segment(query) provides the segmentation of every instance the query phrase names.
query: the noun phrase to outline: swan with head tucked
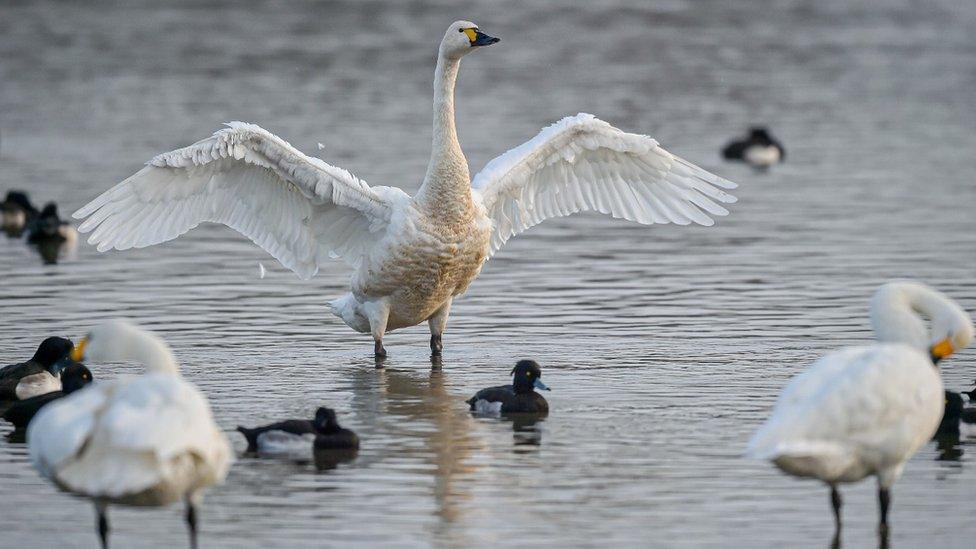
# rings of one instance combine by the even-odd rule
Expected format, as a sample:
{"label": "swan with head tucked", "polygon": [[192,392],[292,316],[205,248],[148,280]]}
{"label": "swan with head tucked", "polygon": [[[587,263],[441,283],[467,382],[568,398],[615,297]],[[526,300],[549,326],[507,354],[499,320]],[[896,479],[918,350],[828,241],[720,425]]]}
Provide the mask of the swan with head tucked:
{"label": "swan with head tucked", "polygon": [[157,336],[124,322],[111,322],[95,327],[72,351],[73,360],[142,362],[147,371],[140,376],[89,385],[44,407],[30,423],[27,431],[30,459],[37,470],[63,490],[93,499],[98,517],[98,529],[103,547],[108,547],[108,523],[106,511],[109,504],[140,506],[162,506],[184,499],[192,547],[196,547],[196,510],[205,488],[223,481],[232,461],[232,451],[227,439],[214,422],[208,402],[198,389],[183,379],[169,347]]}
{"label": "swan with head tucked", "polygon": [[770,460],[787,474],[820,479],[829,485],[837,530],[839,535],[841,498],[836,485],[858,481],[873,475],[878,481],[880,510],[880,530],[886,534],[891,487],[900,476],[907,460],[934,435],[942,419],[945,401],[942,382],[936,363],[972,343],[974,329],[971,319],[956,303],[940,292],[920,283],[902,281],[885,284],[876,291],[871,304],[872,324],[878,343],[867,346],[844,348],[822,357],[805,372],[792,380],[779,397],[771,416],[751,439],[748,452],[752,457]]}
{"label": "swan with head tucked", "polygon": [[222,223],[244,234],[303,279],[313,276],[329,257],[341,257],[354,269],[348,294],[331,302],[331,311],[356,331],[373,335],[375,355],[385,356],[382,340],[387,331],[429,322],[432,353],[439,354],[452,300],[465,291],[485,263],[509,238],[549,218],[590,210],[645,224],[664,223],[712,225],[712,217],[729,214],[721,204],[736,200],[721,189],[736,186],[666,151],[648,136],[626,133],[586,113],[564,118],[522,145],[492,160],[472,181],[455,126],[454,89],[462,57],[498,41],[467,21],[457,21],[448,28],[439,46],[434,83],[433,149],[422,185],[413,198],[394,187],[371,187],[351,173],[301,153],[283,140],[258,126],[237,122],[188,147],[156,156],[141,170],[73,214],[86,220],[79,228],[100,251],[144,247],[173,239],[204,222]]}

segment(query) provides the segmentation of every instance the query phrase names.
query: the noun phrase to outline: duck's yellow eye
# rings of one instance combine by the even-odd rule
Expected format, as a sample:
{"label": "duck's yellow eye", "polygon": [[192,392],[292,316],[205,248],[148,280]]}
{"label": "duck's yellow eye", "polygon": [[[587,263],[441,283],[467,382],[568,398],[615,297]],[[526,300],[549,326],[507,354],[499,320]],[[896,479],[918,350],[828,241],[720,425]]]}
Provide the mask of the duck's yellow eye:
{"label": "duck's yellow eye", "polygon": [[473,43],[477,40],[477,28],[467,28],[462,30],[468,37],[470,42]]}

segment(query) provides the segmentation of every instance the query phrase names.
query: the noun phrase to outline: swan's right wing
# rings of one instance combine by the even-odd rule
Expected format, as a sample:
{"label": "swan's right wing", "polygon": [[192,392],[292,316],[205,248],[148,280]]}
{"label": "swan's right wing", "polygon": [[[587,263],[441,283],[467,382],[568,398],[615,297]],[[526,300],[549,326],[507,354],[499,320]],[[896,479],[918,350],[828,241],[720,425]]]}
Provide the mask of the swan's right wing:
{"label": "swan's right wing", "polygon": [[735,197],[721,190],[735,188],[735,184],[712,174],[666,151],[649,137],[624,132],[588,114],[582,113],[561,120],[541,131],[536,137],[489,162],[473,179],[472,184],[493,223],[491,250],[492,255],[511,237],[545,220],[584,211],[595,211],[644,224],[667,223],[712,225],[712,216],[728,215],[728,211],[720,204],[735,202]]}
{"label": "swan's right wing", "polygon": [[245,235],[302,278],[310,278],[330,256],[339,256],[356,266],[388,224],[394,203],[407,197],[401,190],[381,187],[373,188],[346,171],[299,152],[286,141],[255,125],[233,121],[224,129],[188,147],[156,156],[141,170],[74,213],[75,218],[87,218],[79,228],[81,232],[93,231],[88,241],[101,251],[145,247],[173,239],[204,222],[222,223]]}

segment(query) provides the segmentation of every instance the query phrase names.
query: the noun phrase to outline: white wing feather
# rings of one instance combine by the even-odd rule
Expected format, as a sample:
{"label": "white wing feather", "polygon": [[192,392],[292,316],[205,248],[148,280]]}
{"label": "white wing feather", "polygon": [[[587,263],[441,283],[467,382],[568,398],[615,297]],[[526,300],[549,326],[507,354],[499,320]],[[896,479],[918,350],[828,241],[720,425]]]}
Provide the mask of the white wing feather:
{"label": "white wing feather", "polygon": [[372,187],[348,172],[302,153],[287,142],[256,125],[233,122],[211,136],[187,147],[156,156],[141,170],[74,213],[75,218],[87,218],[78,230],[92,233],[88,241],[101,251],[145,247],[173,239],[204,222],[222,223],[242,233],[302,278],[311,278],[328,256],[340,256],[356,266],[389,222],[392,205],[407,196],[396,188]]}
{"label": "white wing feather", "polygon": [[492,160],[474,178],[472,186],[481,193],[482,202],[493,222],[491,249],[492,255],[511,237],[547,219],[592,210],[644,224],[665,223],[712,225],[709,215],[724,216],[729,211],[717,203],[734,203],[736,198],[718,188],[735,189],[735,184],[712,174],[666,151],[654,140],[646,136],[626,133],[588,114],[583,113],[565,118],[543,130],[533,139]]}
{"label": "white wing feather", "polygon": [[781,395],[770,418],[756,433],[750,442],[747,454],[758,459],[766,459],[781,455],[839,456],[875,451],[882,455],[910,455],[933,434],[941,417],[942,389],[941,380],[925,356],[906,344],[880,344],[871,346],[848,348],[824,356],[802,374],[793,379]]}

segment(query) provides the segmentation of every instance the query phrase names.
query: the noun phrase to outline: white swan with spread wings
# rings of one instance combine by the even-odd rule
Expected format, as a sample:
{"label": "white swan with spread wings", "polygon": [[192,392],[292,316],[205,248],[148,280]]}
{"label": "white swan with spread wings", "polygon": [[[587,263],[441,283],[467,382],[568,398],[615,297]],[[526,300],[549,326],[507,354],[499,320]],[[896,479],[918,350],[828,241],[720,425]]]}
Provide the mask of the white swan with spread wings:
{"label": "white swan with spread wings", "polygon": [[302,153],[280,138],[255,125],[236,122],[194,145],[154,157],[147,166],[76,212],[74,217],[87,218],[80,228],[100,251],[145,247],[176,238],[203,222],[221,223],[241,232],[302,278],[311,278],[329,257],[340,257],[354,268],[349,294],[331,302],[332,311],[356,331],[373,334],[375,355],[385,356],[382,338],[387,331],[429,321],[432,353],[439,354],[452,300],[467,289],[487,259],[511,237],[545,220],[584,211],[597,211],[640,223],[713,224],[712,217],[729,214],[722,205],[736,200],[723,190],[735,185],[665,151],[650,137],[624,132],[586,113],[568,117],[543,130],[535,138],[491,161],[472,181],[457,138],[454,113],[454,89],[461,57],[479,48],[499,41],[465,20],[450,25],[440,45],[435,76],[433,149],[425,178],[415,197],[393,187],[372,187],[348,172]]}

